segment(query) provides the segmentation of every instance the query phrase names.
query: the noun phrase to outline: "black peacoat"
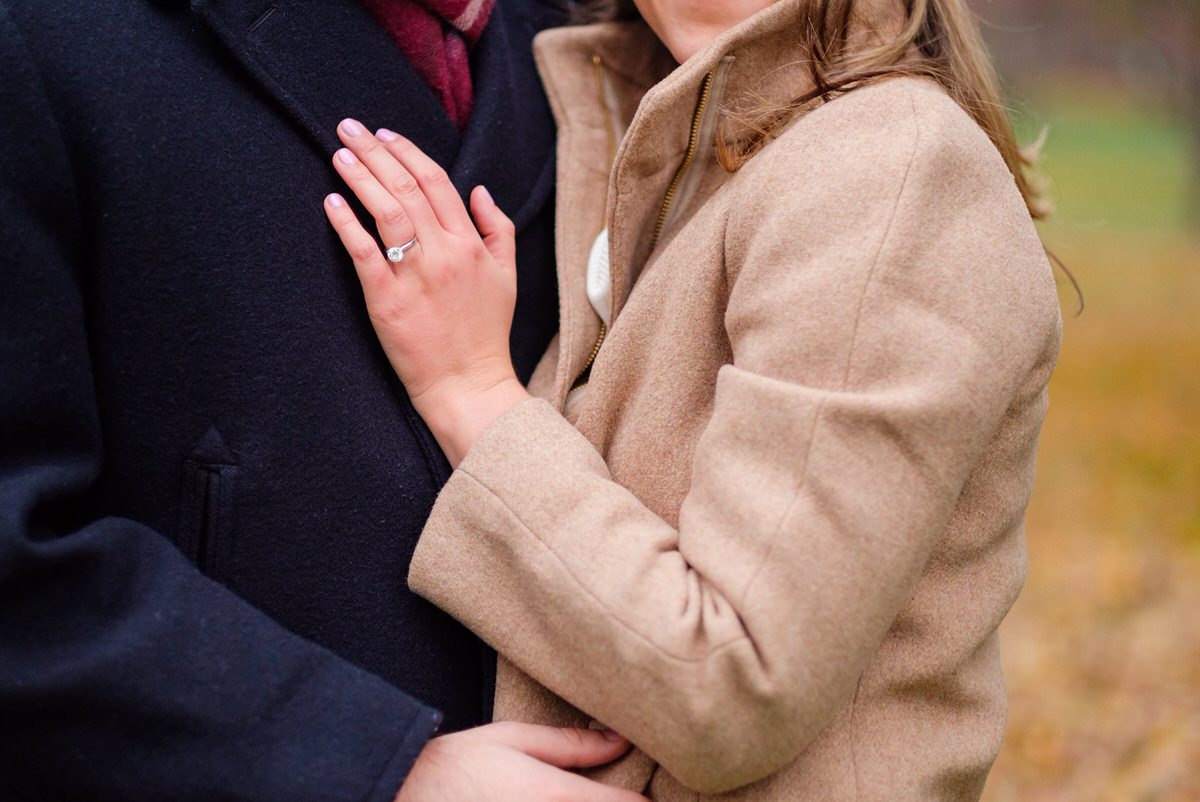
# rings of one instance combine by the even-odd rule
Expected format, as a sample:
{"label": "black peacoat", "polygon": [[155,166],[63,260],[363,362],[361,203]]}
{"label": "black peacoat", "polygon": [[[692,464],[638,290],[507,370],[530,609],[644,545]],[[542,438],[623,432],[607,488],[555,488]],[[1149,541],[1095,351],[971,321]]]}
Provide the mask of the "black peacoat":
{"label": "black peacoat", "polygon": [[406,589],[409,556],[449,467],[386,362],[366,317],[357,278],[322,213],[322,197],[341,188],[330,164],[337,122],[347,115],[404,133],[446,167],[463,193],[483,183],[517,224],[520,296],[511,344],[518,371],[526,379],[557,328],[552,239],[553,123],[531,59],[531,37],[561,17],[550,1],[502,0],[472,58],[477,105],[462,136],[398,48],[354,0],[0,0],[0,800],[390,800],[431,732],[483,723],[490,715],[492,656],[472,634]]}

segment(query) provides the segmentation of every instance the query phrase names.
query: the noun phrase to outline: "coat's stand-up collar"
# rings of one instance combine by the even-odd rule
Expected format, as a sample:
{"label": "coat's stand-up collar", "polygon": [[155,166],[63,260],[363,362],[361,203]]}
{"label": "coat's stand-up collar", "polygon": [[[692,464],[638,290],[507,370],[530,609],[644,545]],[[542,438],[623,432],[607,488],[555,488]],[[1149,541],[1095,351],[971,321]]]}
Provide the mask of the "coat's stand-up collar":
{"label": "coat's stand-up collar", "polygon": [[[649,265],[663,199],[685,155],[704,84],[710,75],[719,75],[705,117],[766,103],[787,104],[813,86],[808,69],[797,50],[796,41],[806,0],[780,0],[722,35],[683,64],[678,64],[644,21],[614,22],[549,30],[538,35],[534,43],[542,78],[554,103],[562,144],[573,151],[559,156],[578,162],[583,158],[576,144],[597,136],[607,123],[592,91],[596,59],[616,76],[617,106],[634,109],[608,181],[605,219],[610,238],[610,261],[614,325],[638,275]],[[556,397],[561,402],[594,339],[583,299],[586,262],[562,243],[591,242],[598,231],[580,232],[573,229],[591,226],[590,219],[566,219],[561,213],[558,225],[561,344]],[[854,48],[882,42],[899,33],[907,16],[901,0],[862,0],[849,32]],[[723,173],[710,142],[707,150],[696,154],[691,173]],[[674,204],[670,220],[678,220],[686,213],[685,204]],[[567,182],[559,180],[560,194]]]}

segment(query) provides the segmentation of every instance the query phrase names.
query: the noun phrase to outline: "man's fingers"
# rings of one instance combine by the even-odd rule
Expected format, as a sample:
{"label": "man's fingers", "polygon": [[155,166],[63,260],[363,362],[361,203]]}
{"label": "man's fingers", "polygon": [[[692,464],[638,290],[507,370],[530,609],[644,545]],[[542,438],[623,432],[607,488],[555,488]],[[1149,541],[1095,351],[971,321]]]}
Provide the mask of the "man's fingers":
{"label": "man's fingers", "polygon": [[472,212],[480,233],[489,252],[503,267],[515,269],[515,228],[512,222],[497,205],[485,186],[477,186],[470,197]]}
{"label": "man's fingers", "polygon": [[489,736],[538,760],[562,768],[577,768],[597,766],[610,762],[624,754],[630,749],[630,743],[615,733],[577,728],[560,728],[512,722],[501,722],[480,729],[489,731]]}
{"label": "man's fingers", "polygon": [[391,156],[395,158],[417,181],[442,225],[449,231],[462,235],[473,233],[473,226],[459,194],[444,169],[409,140],[388,129],[382,128],[376,132],[376,137]]}
{"label": "man's fingers", "polygon": [[350,254],[361,282],[367,291],[378,285],[380,281],[390,276],[391,271],[375,240],[363,227],[343,197],[335,193],[325,197],[324,208],[327,216],[339,237],[346,251]]}

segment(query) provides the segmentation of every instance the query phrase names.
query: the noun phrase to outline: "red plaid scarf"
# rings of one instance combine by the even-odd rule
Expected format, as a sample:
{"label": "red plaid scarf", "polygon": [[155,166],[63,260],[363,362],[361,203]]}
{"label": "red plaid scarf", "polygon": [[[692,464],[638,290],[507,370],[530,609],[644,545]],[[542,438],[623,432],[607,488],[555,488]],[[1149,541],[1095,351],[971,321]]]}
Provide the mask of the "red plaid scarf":
{"label": "red plaid scarf", "polygon": [[477,43],[486,25],[496,0],[362,0],[365,6],[397,43],[409,61],[439,97],[450,116],[461,130],[465,127],[472,109],[473,95],[468,48]]}

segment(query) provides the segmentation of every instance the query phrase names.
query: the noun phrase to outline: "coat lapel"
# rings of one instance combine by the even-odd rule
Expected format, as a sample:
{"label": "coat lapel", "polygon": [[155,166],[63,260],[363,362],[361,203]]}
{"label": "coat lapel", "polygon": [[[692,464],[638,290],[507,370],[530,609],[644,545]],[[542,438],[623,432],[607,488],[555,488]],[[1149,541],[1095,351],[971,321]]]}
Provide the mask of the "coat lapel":
{"label": "coat lapel", "polygon": [[474,107],[461,151],[450,172],[456,186],[465,194],[479,184],[486,186],[520,231],[543,209],[552,190],[555,176],[555,126],[533,58],[532,38],[540,30],[562,20],[539,4],[499,1],[472,58],[475,95]]}
{"label": "coat lapel", "polygon": [[538,3],[500,0],[472,58],[476,95],[473,116],[463,137],[423,78],[409,65],[400,50],[357,0],[191,0],[193,10],[321,152],[330,154],[340,146],[334,131],[339,120],[352,115],[371,127],[385,126],[403,133],[448,170],[464,195],[477,185],[486,185],[521,230],[543,208],[554,184],[554,125],[532,58],[532,37],[540,30],[563,21],[561,13]]}
{"label": "coat lapel", "polygon": [[454,164],[461,144],[460,133],[422,77],[408,63],[396,45],[357,0],[192,0],[193,10],[320,151],[329,155],[340,146],[335,131],[338,121],[352,115],[372,127],[386,126],[405,134],[442,164]]}

